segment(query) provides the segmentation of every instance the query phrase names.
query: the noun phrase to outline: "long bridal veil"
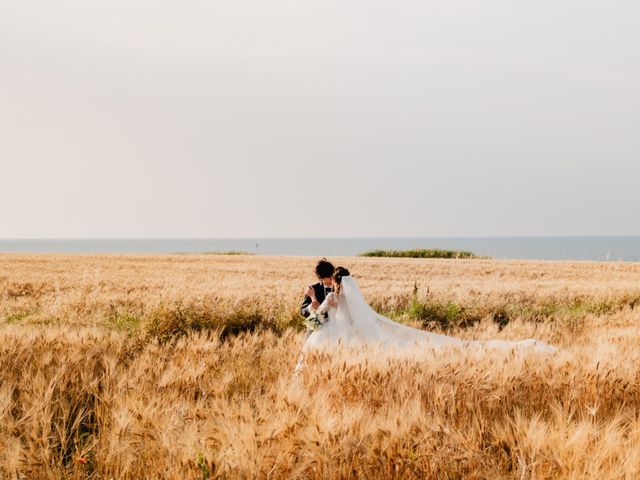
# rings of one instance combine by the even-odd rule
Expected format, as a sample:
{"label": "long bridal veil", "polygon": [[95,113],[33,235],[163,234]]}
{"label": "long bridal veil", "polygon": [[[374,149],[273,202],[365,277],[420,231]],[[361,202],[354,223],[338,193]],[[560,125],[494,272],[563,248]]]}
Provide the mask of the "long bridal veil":
{"label": "long bridal veil", "polygon": [[425,331],[398,323],[379,314],[372,309],[366,301],[357,285],[356,281],[350,276],[344,276],[341,283],[341,292],[335,317],[337,323],[344,329],[344,334],[340,336],[346,345],[355,345],[361,343],[370,345],[375,344],[385,347],[401,347],[405,348],[415,346],[436,348],[445,347],[485,347],[501,349],[510,349],[516,347],[524,347],[548,353],[556,352],[556,347],[532,339],[516,341],[493,340],[484,342],[478,341],[467,341],[445,335]]}
{"label": "long bridal veil", "polygon": [[349,326],[349,330],[353,332],[351,343],[361,342],[369,344],[376,344],[389,347],[408,347],[427,342],[429,346],[437,347],[442,346],[462,346],[464,342],[462,340],[413,328],[394,321],[379,314],[371,308],[364,298],[354,278],[350,276],[344,276],[341,283],[341,293],[335,320],[340,324]]}

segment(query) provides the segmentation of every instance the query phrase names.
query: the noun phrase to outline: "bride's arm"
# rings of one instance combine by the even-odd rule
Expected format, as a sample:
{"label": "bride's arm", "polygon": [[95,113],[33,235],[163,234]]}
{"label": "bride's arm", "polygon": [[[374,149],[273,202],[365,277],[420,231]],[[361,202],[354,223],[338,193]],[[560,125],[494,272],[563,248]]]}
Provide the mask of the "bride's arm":
{"label": "bride's arm", "polygon": [[318,309],[318,313],[322,314],[326,313],[329,309],[333,307],[337,307],[337,302],[336,295],[333,291],[327,295],[327,296],[323,302],[319,307]]}

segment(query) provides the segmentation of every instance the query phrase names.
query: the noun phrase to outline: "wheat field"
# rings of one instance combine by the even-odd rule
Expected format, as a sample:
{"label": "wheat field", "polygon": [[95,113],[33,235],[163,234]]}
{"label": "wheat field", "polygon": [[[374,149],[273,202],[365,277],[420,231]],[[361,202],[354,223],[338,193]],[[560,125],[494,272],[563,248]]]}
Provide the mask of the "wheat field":
{"label": "wheat field", "polygon": [[393,357],[374,351],[317,353],[309,355],[299,376],[292,375],[305,336],[297,310],[305,286],[313,281],[314,258],[198,255],[0,255],[0,479],[223,478],[491,478],[526,479],[564,478],[635,479],[640,471],[640,264],[616,263],[348,258],[330,259],[350,269],[372,306],[395,319],[418,327],[470,339],[506,339],[537,338],[561,348],[554,356],[523,352],[426,351],[417,358]]}

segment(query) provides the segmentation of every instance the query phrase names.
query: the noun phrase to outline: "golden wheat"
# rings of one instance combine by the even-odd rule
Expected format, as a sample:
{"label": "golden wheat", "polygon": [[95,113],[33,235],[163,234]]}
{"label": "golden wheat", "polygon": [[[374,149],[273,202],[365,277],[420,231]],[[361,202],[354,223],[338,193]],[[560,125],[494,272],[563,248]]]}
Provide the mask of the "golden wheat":
{"label": "golden wheat", "polygon": [[[401,358],[363,352],[316,353],[309,356],[299,376],[292,375],[303,338],[296,316],[303,286],[313,281],[313,259],[288,257],[0,255],[0,478],[637,478],[640,473],[640,320],[638,308],[640,264],[339,258],[334,261],[349,267],[372,305],[390,311],[408,305],[417,286],[418,295],[480,311],[481,319],[468,325],[450,326],[448,333],[465,338],[537,338],[561,346],[561,353],[551,357],[522,352],[425,352],[421,358]],[[512,304],[521,305],[505,326],[496,322],[494,313]],[[400,315],[399,319],[421,325],[414,317]],[[235,322],[238,329],[221,333]]]}

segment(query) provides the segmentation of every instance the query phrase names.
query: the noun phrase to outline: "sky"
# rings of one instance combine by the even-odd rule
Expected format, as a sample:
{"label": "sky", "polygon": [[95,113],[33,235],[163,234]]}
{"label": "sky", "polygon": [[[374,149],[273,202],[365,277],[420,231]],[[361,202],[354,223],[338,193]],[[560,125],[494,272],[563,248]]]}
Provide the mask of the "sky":
{"label": "sky", "polygon": [[567,0],[408,1],[300,0],[170,0],[0,0],[0,238],[137,238],[608,235],[640,235],[640,28],[640,3],[635,1]]}

